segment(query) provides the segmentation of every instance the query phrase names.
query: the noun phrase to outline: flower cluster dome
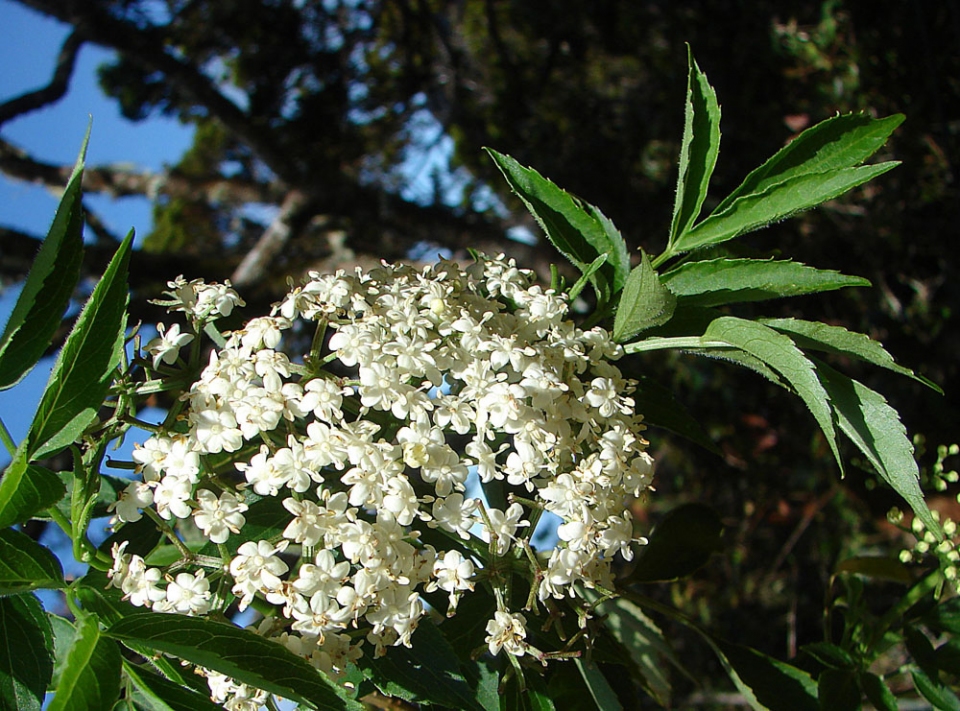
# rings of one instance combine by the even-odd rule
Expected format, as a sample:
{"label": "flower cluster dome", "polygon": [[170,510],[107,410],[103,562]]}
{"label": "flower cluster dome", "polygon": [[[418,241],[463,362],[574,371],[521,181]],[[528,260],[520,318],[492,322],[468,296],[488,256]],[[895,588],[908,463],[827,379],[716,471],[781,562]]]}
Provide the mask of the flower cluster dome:
{"label": "flower cluster dome", "polygon": [[[376,656],[392,645],[410,645],[411,635],[441,590],[448,595],[447,614],[454,614],[458,599],[483,585],[495,594],[498,610],[487,626],[489,651],[521,655],[529,651],[523,617],[497,574],[496,561],[506,558],[537,565],[531,597],[543,601],[575,595],[582,587],[611,587],[611,561],[617,553],[630,560],[636,538],[628,502],[650,486],[653,465],[631,395],[633,384],[614,364],[623,352],[604,329],[581,330],[569,317],[566,296],[540,286],[510,259],[481,257],[467,268],[446,260],[421,269],[388,263],[367,273],[311,274],[272,311],[228,335],[187,393],[179,425],[157,433],[134,453],[142,480],[131,484],[116,508],[119,520],[136,521],[145,507],[169,523],[189,519],[222,553],[220,570],[165,576],[117,546],[112,581],[136,604],[187,614],[203,614],[224,603],[210,589],[228,591],[243,610],[257,598],[259,611],[272,610],[260,628],[335,677],[370,644]],[[180,309],[201,323],[231,292],[199,282],[176,283]],[[246,528],[252,506],[275,496],[286,514],[277,529],[249,535]],[[544,510],[560,518],[555,548],[536,554],[528,543]],[[316,332],[309,354],[289,355],[283,347],[306,328]],[[175,340],[167,337],[155,358],[170,364]]]}

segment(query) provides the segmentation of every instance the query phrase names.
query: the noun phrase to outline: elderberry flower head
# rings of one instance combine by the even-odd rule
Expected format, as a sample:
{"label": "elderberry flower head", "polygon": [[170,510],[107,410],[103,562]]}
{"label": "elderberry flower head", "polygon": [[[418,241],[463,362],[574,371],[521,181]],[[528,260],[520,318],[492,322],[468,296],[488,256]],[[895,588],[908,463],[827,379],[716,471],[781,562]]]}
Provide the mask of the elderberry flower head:
{"label": "elderberry flower head", "polygon": [[[137,521],[139,508],[151,507],[173,524],[188,518],[225,556],[206,577],[196,573],[165,577],[117,548],[112,580],[136,604],[193,615],[208,611],[210,589],[229,591],[243,609],[256,598],[275,607],[272,622],[261,629],[336,679],[363,653],[385,654],[390,646],[407,645],[426,611],[425,597],[442,590],[450,599],[431,597],[429,604],[452,616],[462,596],[493,592],[497,607],[482,641],[491,653],[532,654],[526,616],[512,611],[503,571],[529,566],[527,612],[536,611],[537,602],[573,598],[581,588],[612,587],[611,562],[618,553],[629,560],[637,542],[628,503],[651,485],[653,468],[631,394],[634,385],[614,364],[623,351],[601,327],[584,331],[569,320],[566,295],[535,285],[531,274],[503,258],[481,258],[467,269],[447,260],[422,269],[385,263],[368,273],[311,274],[272,310],[229,336],[182,398],[184,409],[173,431],[156,434],[134,452],[142,479],[115,510],[121,521]],[[198,321],[229,313],[242,302],[230,288],[180,280],[170,283],[171,307]],[[538,555],[529,543],[544,511],[561,519],[556,549]],[[216,697],[239,693],[231,681],[208,675]],[[315,329],[309,353],[287,353],[284,348]]]}

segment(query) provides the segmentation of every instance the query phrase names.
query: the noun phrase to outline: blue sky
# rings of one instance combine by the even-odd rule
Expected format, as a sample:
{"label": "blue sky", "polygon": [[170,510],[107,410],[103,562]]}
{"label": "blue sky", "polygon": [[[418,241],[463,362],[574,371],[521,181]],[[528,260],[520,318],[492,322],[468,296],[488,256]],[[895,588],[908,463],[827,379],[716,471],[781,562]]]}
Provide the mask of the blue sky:
{"label": "blue sky", "polygon": [[[76,159],[88,122],[92,119],[92,133],[87,156],[87,165],[121,162],[144,169],[158,170],[166,163],[175,163],[190,144],[193,130],[170,119],[155,119],[135,124],[121,117],[115,103],[103,96],[96,84],[96,67],[113,55],[100,47],[85,45],[81,50],[68,94],[58,104],[22,116],[2,126],[0,133],[4,139],[24,149],[39,160],[71,165]],[[0,0],[0,85],[0,102],[46,85],[52,75],[60,45],[68,33],[66,26],[9,0]],[[0,224],[42,236],[49,227],[58,199],[44,187],[11,180],[0,174]],[[50,362],[42,363],[15,389],[0,392],[0,415],[17,442],[22,438],[49,373]],[[149,231],[151,220],[150,204],[143,198],[113,199],[92,195],[87,201],[114,233],[123,236],[132,226],[141,237]],[[0,295],[0,323],[5,323],[20,290],[14,286]]]}
{"label": "blue sky", "polygon": [[[96,83],[96,67],[112,57],[112,53],[93,45],[84,45],[80,52],[68,94],[55,105],[22,116],[4,125],[0,131],[5,139],[27,150],[40,160],[70,164],[76,159],[85,130],[92,116],[92,132],[87,159],[89,165],[120,162],[147,169],[158,170],[164,163],[175,163],[190,143],[193,130],[175,120],[160,118],[134,124],[122,118],[115,103],[103,96]],[[48,84],[52,75],[60,45],[68,33],[67,26],[9,0],[0,0],[0,82],[0,100],[5,100]],[[56,199],[43,188],[0,177],[0,223],[32,232],[45,232],[56,205]],[[146,199],[91,197],[91,208],[101,213],[110,228],[122,236],[131,226],[143,235],[150,227],[150,208]]]}

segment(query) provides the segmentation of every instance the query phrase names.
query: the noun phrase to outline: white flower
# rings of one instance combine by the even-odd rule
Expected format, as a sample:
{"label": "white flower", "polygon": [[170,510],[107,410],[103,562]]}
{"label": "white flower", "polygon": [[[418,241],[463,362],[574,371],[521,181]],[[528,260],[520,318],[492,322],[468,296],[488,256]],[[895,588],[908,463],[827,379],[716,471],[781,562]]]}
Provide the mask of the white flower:
{"label": "white flower", "polygon": [[435,562],[433,570],[436,580],[426,587],[428,591],[439,588],[449,593],[449,603],[448,616],[452,616],[456,609],[459,596],[465,591],[471,591],[475,588],[472,581],[475,571],[473,563],[468,559],[464,559],[459,551],[452,550],[446,552],[443,557]]}
{"label": "white flower", "polygon": [[523,507],[518,503],[512,503],[505,512],[495,508],[489,508],[487,514],[490,524],[490,537],[495,540],[494,551],[499,555],[504,554],[510,545],[510,541],[515,540],[515,534],[518,527],[529,526],[529,521],[520,521],[523,514]]}
{"label": "white flower", "polygon": [[178,574],[175,580],[171,580],[167,586],[165,599],[154,607],[159,611],[173,611],[189,615],[199,615],[204,614],[210,610],[210,597],[209,582],[205,577],[205,572],[201,570],[195,574],[183,573]]}
{"label": "white flower", "polygon": [[153,503],[154,499],[152,488],[145,482],[131,482],[119,496],[116,502],[111,505],[108,510],[115,511],[118,519],[124,522],[137,522],[142,516],[140,510],[149,506]]}
{"label": "white flower", "polygon": [[192,512],[188,502],[192,494],[192,484],[188,479],[170,475],[163,477],[157,485],[153,493],[154,505],[160,516],[166,519],[173,517],[180,519],[188,518]]}
{"label": "white flower", "polygon": [[276,555],[286,549],[288,541],[282,541],[275,547],[265,540],[260,540],[256,542],[250,541],[243,543],[230,563],[229,570],[234,579],[233,593],[241,597],[239,607],[241,611],[247,607],[257,592],[266,594],[279,591],[282,582],[279,577],[289,570],[287,564]]}
{"label": "white flower", "polygon": [[464,541],[470,538],[469,530],[476,522],[474,515],[479,503],[477,499],[465,499],[461,493],[455,493],[443,498],[439,498],[433,503],[432,512],[434,521],[431,525],[440,527],[448,531],[457,533]]}
{"label": "white flower", "polygon": [[204,410],[191,412],[190,419],[194,434],[202,452],[213,454],[223,451],[232,452],[238,450],[242,446],[243,438],[233,411],[221,408],[212,407]]}
{"label": "white flower", "polygon": [[166,332],[163,323],[157,325],[158,336],[147,343],[145,348],[153,357],[153,369],[157,371],[161,362],[172,366],[176,361],[181,348],[192,341],[194,336],[188,333],[181,333],[179,324],[173,324]]}
{"label": "white flower", "polygon": [[220,494],[219,498],[212,492],[206,489],[202,489],[197,492],[197,501],[200,507],[193,512],[194,522],[212,542],[220,544],[225,542],[231,533],[238,534],[245,523],[245,517],[241,514],[249,508],[231,492],[226,491]]}
{"label": "white flower", "polygon": [[521,656],[525,653],[526,647],[525,641],[526,636],[525,619],[523,615],[497,610],[492,618],[486,625],[487,636],[485,640],[491,654],[495,656],[502,649],[515,656]]}

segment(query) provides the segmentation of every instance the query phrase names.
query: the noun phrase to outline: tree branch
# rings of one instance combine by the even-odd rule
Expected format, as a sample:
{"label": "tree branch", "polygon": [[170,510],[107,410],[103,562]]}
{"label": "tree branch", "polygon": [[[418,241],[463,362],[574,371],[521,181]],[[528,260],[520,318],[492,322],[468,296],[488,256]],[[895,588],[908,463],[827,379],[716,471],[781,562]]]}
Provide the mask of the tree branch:
{"label": "tree branch", "polygon": [[287,195],[279,212],[255,245],[246,255],[231,276],[231,281],[239,288],[247,287],[261,281],[267,269],[296,231],[296,223],[301,222],[308,212],[309,201],[305,194],[298,190],[292,190]]}
{"label": "tree branch", "polygon": [[[282,186],[277,183],[264,184],[236,179],[224,178],[200,180],[187,177],[176,171],[153,172],[132,170],[115,166],[94,166],[85,168],[83,186],[86,193],[104,193],[115,198],[130,196],[145,196],[151,198],[161,195],[205,200],[213,204],[241,205],[252,202],[267,203],[280,203],[285,192]],[[0,171],[12,178],[28,182],[41,184],[55,191],[61,191],[71,176],[72,166],[50,164],[35,160],[18,147],[0,138]]]}
{"label": "tree branch", "polygon": [[128,58],[151,70],[162,72],[170,82],[217,118],[240,140],[248,145],[270,169],[283,180],[292,184],[298,184],[302,178],[295,166],[269,138],[269,133],[257,126],[241,109],[218,90],[211,80],[195,66],[168,53],[159,34],[151,27],[138,27],[100,11],[95,5],[84,0],[17,0],[23,4],[75,27],[76,32],[86,40],[119,51]]}
{"label": "tree branch", "polygon": [[58,56],[54,73],[48,85],[42,88],[26,93],[0,104],[0,125],[14,118],[54,103],[64,96],[68,89],[75,66],[77,56],[83,40],[78,32],[74,31],[65,39]]}

